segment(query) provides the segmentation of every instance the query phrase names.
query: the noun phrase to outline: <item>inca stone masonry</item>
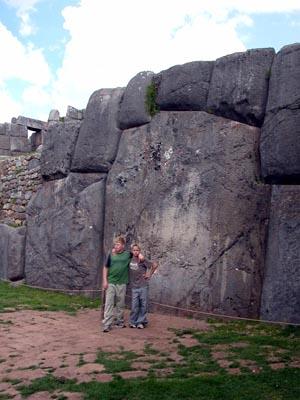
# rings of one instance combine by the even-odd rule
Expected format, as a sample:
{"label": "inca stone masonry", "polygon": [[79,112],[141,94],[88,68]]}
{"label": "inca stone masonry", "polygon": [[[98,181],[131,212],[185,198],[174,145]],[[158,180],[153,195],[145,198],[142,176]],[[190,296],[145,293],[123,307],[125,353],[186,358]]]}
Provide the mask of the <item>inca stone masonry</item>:
{"label": "inca stone masonry", "polygon": [[[210,62],[197,61],[173,67],[160,73],[142,72],[133,77],[126,88],[100,89],[92,94],[85,110],[80,111],[70,107],[65,118],[53,109],[47,123],[19,117],[0,125],[0,191],[0,278],[16,281],[23,279],[30,285],[66,289],[99,289],[101,284],[101,266],[116,234],[125,234],[128,245],[137,240],[148,258],[159,260],[159,270],[151,279],[150,296],[151,302],[219,314],[300,323],[300,43],[283,47],[277,54],[272,48],[250,50],[229,55]],[[149,87],[156,89],[155,103],[159,111],[152,117],[147,110],[146,99]],[[27,129],[33,130],[30,142],[27,137]]]}

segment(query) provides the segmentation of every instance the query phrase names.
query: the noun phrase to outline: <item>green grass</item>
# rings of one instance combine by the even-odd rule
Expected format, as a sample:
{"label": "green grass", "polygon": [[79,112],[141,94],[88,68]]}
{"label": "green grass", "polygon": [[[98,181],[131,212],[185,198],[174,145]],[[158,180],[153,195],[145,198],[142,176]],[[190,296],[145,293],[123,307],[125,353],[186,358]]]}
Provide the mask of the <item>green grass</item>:
{"label": "green grass", "polygon": [[14,397],[12,396],[4,393],[0,393],[0,400],[6,400],[11,399]]}
{"label": "green grass", "polygon": [[135,353],[130,351],[112,352],[104,352],[101,350],[99,350],[95,362],[101,364],[106,368],[104,372],[113,374],[124,371],[129,371],[134,369],[131,366],[132,362],[136,360],[140,356]]}
{"label": "green grass", "polygon": [[300,398],[300,369],[285,369],[285,370],[266,372],[257,375],[251,374],[245,374],[241,376],[230,376],[226,375],[202,377],[196,377],[184,379],[157,379],[153,378],[149,379],[140,379],[124,380],[119,377],[108,383],[101,383],[94,381],[86,383],[78,384],[73,380],[68,380],[58,379],[50,375],[43,378],[37,379],[28,386],[19,387],[21,394],[25,397],[40,391],[45,391],[52,392],[56,390],[84,393],[84,400],[95,400],[99,399],[104,400],[123,400],[127,399],[134,400],[169,400],[173,399],[188,400],[194,399],[203,400],[293,400]]}
{"label": "green grass", "polygon": [[[119,347],[116,352],[105,352],[101,349],[95,354],[96,362],[103,365],[105,369],[103,372],[112,374],[113,382],[102,383],[91,380],[90,382],[79,384],[75,380],[59,379],[51,375],[55,368],[47,368],[48,376],[34,381],[26,387],[19,382],[12,382],[24,397],[40,391],[47,391],[57,398],[63,398],[65,391],[82,393],[85,399],[136,399],[163,400],[176,398],[180,399],[221,400],[295,400],[300,398],[300,368],[291,368],[289,362],[300,360],[300,327],[276,325],[243,321],[224,321],[210,320],[209,331],[201,331],[193,329],[171,330],[176,336],[170,339],[171,348],[164,352],[155,349],[155,343],[146,343],[143,352],[136,353]],[[5,283],[0,283],[0,310],[13,309],[61,310],[71,312],[87,307],[98,307],[100,302],[79,296],[69,296],[64,294],[33,289],[23,286],[14,288]],[[132,371],[135,360],[141,362],[143,370],[148,370],[148,377],[123,380],[118,374],[124,371]],[[198,344],[191,346],[185,345],[187,336],[197,339]],[[283,363],[284,369],[271,370],[272,362]],[[3,314],[0,325],[4,331],[11,322],[5,319]],[[84,353],[79,353],[78,366],[85,364]],[[233,368],[239,368],[240,375],[231,375]],[[5,393],[0,392],[0,398],[7,398]],[[215,352],[221,359],[217,360]],[[164,373],[169,374],[165,378]]]}
{"label": "green grass", "polygon": [[[226,352],[228,353],[227,360],[232,362],[234,366],[239,365],[239,360],[246,360],[250,363],[253,362],[258,366],[264,370],[269,370],[269,358],[276,357],[277,361],[286,363],[295,358],[300,358],[300,327],[290,326],[285,326],[237,321],[213,325],[213,330],[208,332],[191,332],[192,336],[198,339],[200,345],[204,348],[212,348],[216,345],[225,345]],[[238,343],[244,344],[240,347],[234,345]],[[191,352],[191,349],[185,349],[186,353]],[[176,334],[180,337],[180,331]]]}
{"label": "green grass", "polygon": [[145,103],[146,109],[149,115],[152,117],[159,111],[159,109],[156,103],[157,90],[153,82],[151,84],[147,86],[146,93],[146,98]]}
{"label": "green grass", "polygon": [[0,312],[24,309],[48,311],[65,311],[71,313],[75,313],[77,310],[85,308],[98,308],[100,304],[100,300],[96,299],[96,300],[82,296],[74,295],[69,295],[57,292],[35,289],[30,288],[24,285],[21,285],[17,287],[12,287],[8,282],[0,282]]}

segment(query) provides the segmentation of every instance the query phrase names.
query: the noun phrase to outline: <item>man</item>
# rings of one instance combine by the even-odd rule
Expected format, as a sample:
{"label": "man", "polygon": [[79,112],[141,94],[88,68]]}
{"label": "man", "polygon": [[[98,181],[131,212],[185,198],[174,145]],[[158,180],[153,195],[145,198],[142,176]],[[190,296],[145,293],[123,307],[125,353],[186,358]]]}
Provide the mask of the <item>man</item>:
{"label": "man", "polygon": [[[103,324],[103,332],[109,332],[112,328],[113,322],[116,327],[121,328],[125,328],[124,319],[125,298],[126,292],[126,286],[128,282],[128,276],[129,264],[133,256],[131,252],[125,250],[125,241],[124,237],[120,236],[115,239],[113,251],[107,258],[106,262],[103,269],[103,290],[106,290],[106,296]],[[140,254],[139,258],[144,261],[144,257]],[[113,312],[115,307],[115,313]]]}

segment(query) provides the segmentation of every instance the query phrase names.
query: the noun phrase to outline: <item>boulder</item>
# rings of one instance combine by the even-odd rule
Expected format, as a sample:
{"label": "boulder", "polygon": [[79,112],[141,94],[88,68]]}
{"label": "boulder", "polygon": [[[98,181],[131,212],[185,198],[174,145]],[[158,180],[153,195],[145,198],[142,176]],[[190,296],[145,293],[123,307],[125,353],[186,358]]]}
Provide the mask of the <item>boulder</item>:
{"label": "boulder", "polygon": [[49,288],[76,289],[97,289],[99,285],[99,275],[102,258],[103,201],[105,182],[105,174],[75,174],[71,173],[67,178],[46,182],[31,200],[28,207],[25,273],[26,280],[28,284]]}
{"label": "boulder", "polygon": [[286,108],[279,110],[275,113],[271,112],[267,114],[261,133],[260,145],[261,165],[262,176],[267,183],[280,184],[300,184],[300,110]]}
{"label": "boulder", "polygon": [[285,46],[276,54],[271,70],[269,93],[267,107],[267,112],[273,111],[274,112],[282,108],[299,109],[300,107],[300,43],[296,44]]}
{"label": "boulder", "polygon": [[0,224],[0,279],[11,280],[18,280],[24,278],[24,263],[25,241],[25,237],[26,229],[22,227],[23,228],[14,228],[4,224]]}
{"label": "boulder", "polygon": [[267,249],[266,256],[266,268],[262,292],[261,313],[261,318],[267,320],[280,321],[300,324],[300,281],[299,266],[300,220],[300,186],[287,185],[285,186],[273,186]]}
{"label": "boulder", "polygon": [[154,73],[149,71],[139,72],[134,78],[131,79],[126,88],[122,99],[120,107],[119,120],[119,125],[121,129],[125,129],[133,127],[142,125],[150,122],[151,118],[146,108],[146,96],[147,88],[152,82],[152,78],[154,75]]}
{"label": "boulder", "polygon": [[214,62],[208,61],[198,61],[194,62],[190,62],[182,65],[177,65],[170,68],[157,74],[154,79],[155,85],[157,88],[157,93],[156,102],[160,110],[206,110],[208,91]]}
{"label": "boulder", "polygon": [[81,122],[73,120],[69,120],[69,121],[57,123],[52,123],[44,137],[43,147],[40,160],[41,164],[41,174],[46,179],[58,179],[67,176],[70,170],[72,160]]}
{"label": "boulder", "polygon": [[142,250],[146,256],[159,261],[159,269],[151,281],[150,299],[158,303],[232,315],[257,317],[259,313],[262,269],[264,264],[264,242],[270,192],[270,187],[259,182],[258,143],[259,129],[202,112],[159,112],[148,125],[123,131],[116,160],[108,175],[106,190],[105,228],[104,247],[106,253],[111,249],[113,237],[121,233],[125,235],[129,244],[136,240],[142,245]]}
{"label": "boulder", "polygon": [[260,146],[262,176],[263,176],[266,182],[276,184],[300,184],[300,143],[299,139],[300,131],[300,44],[286,46],[277,53],[272,66],[266,117],[262,128]]}
{"label": "boulder", "polygon": [[268,94],[268,87],[271,68],[272,63],[275,53],[274,49],[267,48],[265,49],[254,49],[240,53],[236,53],[219,58],[215,62],[212,75],[207,104],[207,108],[209,112],[234,120],[260,127],[263,123]]}
{"label": "boulder", "polygon": [[115,158],[121,134],[121,130],[118,127],[118,121],[119,105],[124,89],[118,88],[116,89],[101,89],[93,93],[90,98],[85,112],[85,116],[82,124],[75,149],[71,170],[79,172],[107,172],[110,168]]}

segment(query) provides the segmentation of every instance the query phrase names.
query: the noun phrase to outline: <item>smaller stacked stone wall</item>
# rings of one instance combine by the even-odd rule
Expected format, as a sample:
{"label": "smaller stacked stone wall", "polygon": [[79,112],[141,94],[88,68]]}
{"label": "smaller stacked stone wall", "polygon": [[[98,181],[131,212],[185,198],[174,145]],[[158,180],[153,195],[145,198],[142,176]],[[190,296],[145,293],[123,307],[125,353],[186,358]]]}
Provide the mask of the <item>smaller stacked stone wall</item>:
{"label": "smaller stacked stone wall", "polygon": [[32,196],[42,184],[42,178],[40,172],[40,153],[32,153],[26,155],[10,157],[0,161],[0,223],[4,223],[13,226],[21,226],[26,224],[26,208]]}

